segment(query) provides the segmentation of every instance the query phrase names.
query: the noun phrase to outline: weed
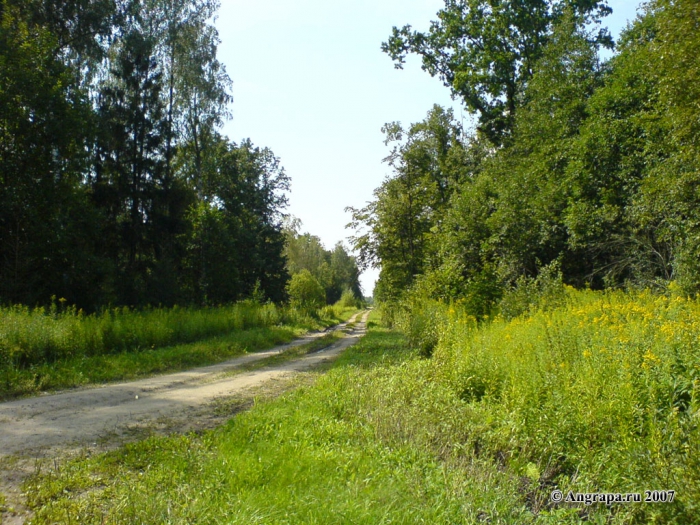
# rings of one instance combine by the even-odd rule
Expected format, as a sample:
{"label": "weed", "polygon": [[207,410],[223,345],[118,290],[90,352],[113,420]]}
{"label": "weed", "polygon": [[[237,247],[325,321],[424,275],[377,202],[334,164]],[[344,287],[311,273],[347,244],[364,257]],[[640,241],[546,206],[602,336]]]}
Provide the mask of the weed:
{"label": "weed", "polygon": [[[94,523],[215,522],[238,523],[578,523],[582,522],[700,524],[697,503],[700,499],[698,392],[700,381],[700,304],[692,300],[641,293],[573,291],[567,288],[554,306],[540,305],[509,321],[499,318],[477,324],[458,304],[429,306],[435,321],[425,325],[438,332],[432,358],[427,359],[400,334],[377,326],[375,313],[367,336],[326,368],[327,374],[275,400],[259,402],[218,429],[204,434],[151,439],[102,456],[70,462],[59,472],[45,472],[26,486],[37,512],[35,523],[67,522]],[[604,505],[553,504],[549,498],[553,489],[578,492],[640,492],[665,489],[677,490],[675,503]]]}
{"label": "weed", "polygon": [[270,305],[257,305],[253,303],[242,303],[233,306],[198,310],[179,308],[138,311],[120,309],[89,317],[70,309],[61,313],[18,307],[0,310],[0,400],[50,390],[118,380],[124,380],[218,362],[244,353],[268,348],[291,340],[308,330],[323,327],[348,318],[352,310],[344,310],[338,307],[328,307],[318,319],[313,319]]}

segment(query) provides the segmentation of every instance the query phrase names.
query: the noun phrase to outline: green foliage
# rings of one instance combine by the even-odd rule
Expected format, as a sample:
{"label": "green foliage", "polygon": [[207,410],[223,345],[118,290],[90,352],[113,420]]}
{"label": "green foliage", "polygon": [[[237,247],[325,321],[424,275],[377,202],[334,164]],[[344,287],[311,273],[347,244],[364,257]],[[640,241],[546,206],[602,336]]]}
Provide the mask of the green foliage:
{"label": "green foliage", "polygon": [[336,304],[337,305],[342,308],[360,308],[360,301],[351,290],[346,288],[343,292],[341,297]]}
{"label": "green foliage", "polygon": [[569,304],[546,312],[542,310],[509,322],[498,321],[475,332],[469,323],[455,323],[445,331],[434,357],[457,393],[472,404],[476,413],[491,420],[490,429],[479,437],[493,453],[507,448],[510,464],[525,467],[529,461],[540,465],[543,478],[555,483],[565,492],[582,484],[603,491],[639,492],[646,485],[672,484],[679,487],[680,501],[674,506],[655,508],[640,507],[619,509],[620,522],[647,522],[651,520],[678,523],[693,519],[700,480],[697,462],[690,459],[697,428],[694,414],[698,390],[693,386],[699,359],[691,341],[697,336],[696,302],[643,294],[608,293],[604,295],[569,292]]}
{"label": "green foliage", "polygon": [[245,302],[226,307],[203,309],[176,307],[168,309],[158,308],[143,310],[133,310],[125,307],[106,310],[98,314],[87,315],[73,307],[64,308],[62,300],[59,307],[55,304],[49,309],[42,308],[32,309],[20,306],[5,308],[0,312],[0,350],[3,363],[20,367],[26,367],[45,362],[51,363],[62,359],[150,349],[170,345],[195,341],[204,338],[250,328],[274,326],[284,320],[285,314],[283,310],[271,304],[261,305]]}
{"label": "green foliage", "polygon": [[[674,280],[690,295],[700,290],[700,243],[696,177],[700,163],[697,150],[698,122],[693,86],[698,85],[695,59],[700,49],[696,36],[697,8],[692,2],[653,1],[622,35],[617,55],[602,65],[597,56],[602,33],[593,33],[583,21],[608,11],[601,2],[527,2],[515,6],[508,2],[475,2],[448,2],[428,33],[399,29],[384,47],[399,63],[409,51],[423,56],[425,69],[441,76],[456,94],[462,93],[470,108],[481,113],[481,127],[470,137],[450,136],[450,118],[435,108],[424,122],[412,126],[405,141],[400,125],[387,125],[388,140],[400,142],[389,157],[396,173],[377,190],[375,201],[362,210],[354,210],[355,244],[362,262],[382,267],[376,293],[379,300],[396,301],[412,293],[447,302],[464,299],[471,314],[480,318],[493,313],[505,290],[522,290],[507,294],[505,305],[508,317],[526,307],[528,291],[541,273],[556,263],[566,284],[597,289],[622,287],[663,289]],[[487,70],[478,64],[502,64],[512,65]],[[444,198],[436,198],[435,188],[445,188]],[[528,19],[533,25],[515,32]],[[487,131],[489,121],[499,138]],[[496,48],[503,52],[495,61]]]}
{"label": "green foliage", "polygon": [[351,256],[341,242],[337,243],[333,250],[326,250],[319,237],[307,233],[299,234],[301,223],[298,219],[292,219],[287,223],[285,232],[286,238],[284,254],[286,259],[288,272],[293,275],[305,270],[312,274],[324,288],[326,304],[333,304],[340,300],[346,290],[350,290],[356,300],[362,300],[362,292],[359,280],[360,271],[355,257]]}
{"label": "green foliage", "polygon": [[86,140],[92,124],[92,114],[85,94],[76,88],[73,67],[57,58],[57,49],[61,48],[60,38],[51,29],[33,21],[35,3],[3,0],[0,4],[0,149],[0,298],[4,301],[46,302],[53,292],[74,298],[88,292],[100,276],[99,263],[94,256],[97,214],[90,206],[81,184],[86,168]]}
{"label": "green foliage", "polygon": [[386,135],[386,144],[395,144],[391,153],[385,160],[395,171],[394,177],[387,179],[375,192],[375,200],[363,209],[348,208],[354,218],[349,225],[360,233],[351,239],[362,267],[381,265],[381,271],[374,295],[381,300],[396,298],[403,290],[411,285],[416,277],[425,272],[432,248],[430,242],[432,230],[437,224],[460,180],[467,175],[461,171],[470,166],[470,158],[466,158],[460,138],[460,128],[454,121],[453,111],[434,106],[424,121],[413,125],[405,132],[398,123],[387,124],[383,130]]}
{"label": "green foliage", "polygon": [[505,291],[498,305],[498,312],[501,317],[510,320],[530,311],[545,308],[551,308],[561,306],[566,298],[565,287],[562,282],[562,275],[558,264],[552,264],[547,267],[543,268],[536,278],[529,278],[525,276],[518,278],[515,284]]}
{"label": "green foliage", "polygon": [[447,309],[444,305],[431,301],[426,301],[419,297],[413,297],[397,307],[397,311],[393,315],[394,326],[406,335],[409,345],[418,351],[421,356],[426,357],[431,356],[439,340],[439,331]]}
{"label": "green foliage", "polygon": [[[339,517],[359,523],[511,523],[516,524],[641,523],[697,524],[700,489],[697,412],[698,302],[649,294],[569,292],[567,304],[515,318],[477,325],[458,305],[444,306],[438,344],[432,359],[422,359],[399,334],[371,325],[368,336],[345,352],[326,375],[274,401],[260,401],[212,433],[149,439],[106,454],[74,459],[57,469],[47,467],[24,487],[35,513],[34,522],[124,523],[157,521],[164,516],[172,523],[189,523],[196,517],[235,523],[332,523]],[[549,498],[553,489],[578,492],[641,492],[652,487],[676,490],[674,503],[587,505],[552,504]]]}
{"label": "green foliage", "polygon": [[640,195],[635,204],[634,217],[652,240],[648,258],[660,265],[689,293],[697,293],[700,288],[700,266],[698,236],[700,224],[697,191],[700,156],[697,145],[699,111],[697,105],[700,70],[697,65],[697,55],[700,50],[700,40],[697,35],[698,5],[686,0],[677,2],[659,1],[654,3],[656,24],[647,32],[652,32],[655,40],[645,46],[647,70],[654,72],[657,101],[650,116],[651,124],[646,127],[657,131],[646,145],[649,152],[646,156],[650,175],[642,182]]}
{"label": "green foliage", "polygon": [[288,275],[284,267],[281,221],[290,182],[273,153],[246,140],[236,145],[216,133],[228,113],[230,78],[217,58],[218,34],[212,23],[220,3],[216,0],[167,0],[115,2],[108,0],[2,0],[0,7],[0,77],[0,130],[2,186],[0,190],[0,302],[45,305],[52,294],[92,312],[107,305],[212,304],[237,301],[251,296],[256,284],[265,299],[283,302]]}
{"label": "green foliage", "polygon": [[131,378],[212,363],[253,350],[265,348],[290,340],[304,331],[329,326],[347,318],[352,309],[335,306],[311,312],[246,301],[231,306],[212,308],[154,308],[143,310],[116,308],[97,314],[87,315],[73,307],[64,307],[65,301],[60,300],[49,308],[30,309],[19,306],[0,309],[0,397],[35,394],[42,391]]}
{"label": "green foliage", "polygon": [[[408,52],[421,56],[424,70],[440,78],[453,95],[461,98],[469,110],[479,115],[480,131],[494,144],[501,145],[512,130],[515,116],[520,105],[519,100],[526,88],[534,70],[552,33],[552,28],[565,16],[573,17],[579,27],[592,22],[598,22],[611,11],[604,1],[582,1],[532,0],[522,1],[500,0],[496,1],[474,0],[462,1],[446,0],[444,8],[437,13],[438,20],[432,23],[429,31],[425,33],[415,31],[409,26],[398,29],[394,26],[392,37],[381,47],[395,61],[396,67],[401,68]],[[591,41],[608,46],[613,44],[606,31],[602,30]]]}
{"label": "green foliage", "polygon": [[291,306],[303,312],[311,313],[322,307],[325,303],[325,293],[323,288],[316,278],[307,270],[303,270],[293,275],[289,283],[287,292],[289,297]]}
{"label": "green foliage", "polygon": [[207,170],[206,199],[189,210],[190,229],[181,235],[179,241],[185,243],[184,277],[182,286],[187,302],[210,304],[224,303],[250,297],[256,288],[264,300],[282,301],[285,297],[285,286],[288,279],[283,257],[284,237],[281,226],[281,210],[286,204],[285,192],[289,189],[289,180],[275,155],[269,149],[255,147],[248,139],[238,145],[220,138],[205,157],[211,165]]}

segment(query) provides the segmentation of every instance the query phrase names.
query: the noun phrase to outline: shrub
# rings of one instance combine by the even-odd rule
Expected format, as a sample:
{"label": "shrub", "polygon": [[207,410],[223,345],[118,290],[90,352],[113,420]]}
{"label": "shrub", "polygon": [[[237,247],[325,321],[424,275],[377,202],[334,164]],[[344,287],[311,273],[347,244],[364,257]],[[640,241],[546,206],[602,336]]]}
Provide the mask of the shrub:
{"label": "shrub", "polygon": [[343,292],[341,298],[336,304],[338,306],[342,308],[360,308],[360,299],[356,298],[354,294],[350,289],[346,288]]}
{"label": "shrub", "polygon": [[[569,291],[565,302],[556,308],[548,304],[508,321],[502,318],[478,326],[460,322],[460,314],[441,327],[441,336],[433,357],[437,376],[452,385],[453,391],[488,421],[488,430],[479,434],[480,448],[495,456],[505,450],[510,466],[524,471],[529,464],[539,465],[543,483],[554,483],[564,490],[592,487],[599,491],[640,492],[646,487],[667,486],[681,487],[677,506],[658,507],[646,515],[644,508],[627,509],[638,515],[638,522],[649,522],[654,512],[669,518],[676,512],[694,513],[700,492],[700,464],[695,460],[699,433],[700,353],[697,342],[700,338],[700,303],[694,300],[641,293]],[[519,292],[538,288],[532,281]]]}
{"label": "shrub", "polygon": [[559,265],[555,262],[541,269],[539,275],[535,278],[521,276],[512,287],[505,292],[497,307],[501,316],[507,320],[512,319],[530,310],[555,308],[564,304],[566,297],[566,291],[562,281],[562,276]]}
{"label": "shrub", "polygon": [[290,300],[290,305],[294,308],[309,315],[315,315],[316,311],[325,304],[325,292],[323,287],[313,275],[305,269],[300,272],[292,276],[288,286],[288,293]]}

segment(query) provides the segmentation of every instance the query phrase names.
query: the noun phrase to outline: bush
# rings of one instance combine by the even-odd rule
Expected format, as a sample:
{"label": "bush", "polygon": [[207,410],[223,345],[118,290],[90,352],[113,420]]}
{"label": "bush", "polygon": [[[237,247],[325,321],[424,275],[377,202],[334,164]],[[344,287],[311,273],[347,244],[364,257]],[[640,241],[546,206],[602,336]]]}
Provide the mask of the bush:
{"label": "bush", "polygon": [[342,308],[360,308],[361,302],[354,294],[350,289],[346,288],[343,292],[341,298],[336,304],[338,306]]}
{"label": "bush", "polygon": [[[548,303],[510,321],[501,318],[479,325],[460,321],[468,316],[457,312],[449,323],[442,324],[440,341],[434,352],[435,375],[452,386],[454,393],[473,408],[473,424],[478,428],[480,418],[489,424],[478,434],[481,453],[497,455],[505,451],[509,466],[524,473],[532,465],[539,466],[541,484],[555,484],[565,492],[593,486],[599,491],[642,492],[647,487],[680,486],[678,504],[654,507],[628,507],[619,512],[635,514],[636,519],[620,517],[620,522],[690,523],[682,519],[671,521],[676,512],[683,516],[696,515],[700,492],[700,464],[697,460],[699,436],[700,351],[697,342],[700,338],[699,301],[641,293],[570,291],[566,293],[567,300],[557,307]],[[518,291],[527,299],[543,297],[533,281]],[[546,502],[548,495],[544,489],[535,496]]]}
{"label": "bush", "polygon": [[325,302],[325,292],[323,287],[313,275],[305,269],[300,272],[292,276],[288,286],[288,293],[290,300],[290,305],[294,308],[308,315],[315,316],[318,309],[324,306]]}
{"label": "bush", "polygon": [[510,320],[528,311],[540,309],[549,309],[564,305],[566,297],[566,290],[563,284],[561,272],[558,263],[553,263],[541,269],[539,275],[535,278],[522,276],[517,280],[515,285],[505,292],[498,306],[498,311],[503,318]]}

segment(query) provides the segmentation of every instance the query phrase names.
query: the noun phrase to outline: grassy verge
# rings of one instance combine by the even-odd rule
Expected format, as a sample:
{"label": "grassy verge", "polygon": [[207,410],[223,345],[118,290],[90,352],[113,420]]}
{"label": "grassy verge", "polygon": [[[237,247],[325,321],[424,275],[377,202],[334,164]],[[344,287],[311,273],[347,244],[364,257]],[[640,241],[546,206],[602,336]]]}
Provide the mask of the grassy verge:
{"label": "grassy verge", "polygon": [[418,358],[401,335],[373,326],[365,339],[350,349],[311,386],[303,387],[274,401],[256,404],[253,409],[236,417],[220,429],[205,434],[150,439],[101,456],[78,459],[36,476],[25,488],[36,511],[33,523],[75,522],[86,523],[290,523],[475,523],[494,504],[502,505],[514,519],[524,515],[518,490],[518,479],[485,462],[483,466],[465,462],[447,464],[431,448],[405,434],[418,414],[410,406],[430,400],[429,411],[439,407],[427,424],[438,418],[445,400],[446,391],[435,387],[425,390],[430,380],[410,381],[424,374],[430,362]]}
{"label": "grassy verge", "polygon": [[302,322],[307,322],[296,311],[269,304],[262,304],[247,301],[228,306],[203,308],[154,308],[139,310],[124,308],[108,309],[99,314],[86,315],[72,307],[62,307],[59,302],[52,307],[31,309],[23,306],[0,308],[0,366],[12,366],[25,367],[70,358],[85,357],[155,348],[197,341],[205,338],[228,334],[232,331]]}
{"label": "grassy verge", "polygon": [[[272,401],[261,402],[217,430],[203,434],[150,439],[107,454],[75,460],[36,476],[24,487],[37,513],[33,523],[341,523],[589,523],[622,524],[635,523],[700,524],[697,506],[700,482],[697,383],[686,384],[684,378],[700,370],[696,347],[700,330],[696,302],[649,296],[581,293],[552,311],[537,311],[509,322],[498,320],[478,326],[457,307],[445,307],[433,359],[421,358],[403,336],[371,323],[368,335],[339,358],[318,380]],[[556,504],[549,500],[553,489],[578,493],[677,490],[674,503]]]}
{"label": "grassy verge", "polygon": [[244,328],[230,331],[225,335],[205,338],[196,342],[169,346],[148,348],[94,356],[67,357],[47,363],[34,364],[26,367],[6,365],[0,368],[0,399],[9,399],[41,392],[114,381],[134,379],[160,373],[182,370],[214,363],[249,352],[257,351],[290,341],[309,330],[331,325],[346,320],[355,312],[351,309],[337,310],[326,309],[326,316],[318,320],[300,318],[285,325]]}

